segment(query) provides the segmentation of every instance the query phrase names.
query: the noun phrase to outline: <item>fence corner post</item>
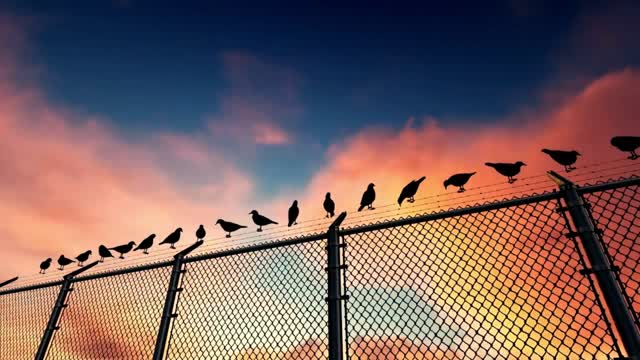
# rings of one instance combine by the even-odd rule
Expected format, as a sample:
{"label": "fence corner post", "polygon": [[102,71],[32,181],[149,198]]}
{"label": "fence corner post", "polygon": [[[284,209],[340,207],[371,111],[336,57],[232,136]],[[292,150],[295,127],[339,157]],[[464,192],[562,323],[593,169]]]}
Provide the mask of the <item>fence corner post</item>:
{"label": "fence corner post", "polygon": [[549,175],[560,187],[560,191],[567,207],[561,210],[568,212],[573,223],[575,231],[566,235],[579,238],[589,261],[590,269],[585,269],[580,272],[588,276],[594,275],[597,281],[614,323],[626,351],[628,359],[640,360],[640,329],[636,326],[632,306],[626,299],[625,293],[618,282],[614,273],[617,269],[610,262],[604,244],[601,240],[601,234],[593,222],[589,206],[584,202],[575,185],[567,179],[550,170]]}
{"label": "fence corner post", "polygon": [[163,311],[157,337],[152,360],[162,360],[165,354],[169,331],[171,323],[171,319],[178,315],[174,313],[177,293],[183,290],[179,286],[182,273],[184,273],[183,266],[184,257],[201,245],[204,242],[200,240],[175,255],[171,274]]}
{"label": "fence corner post", "polygon": [[328,342],[329,360],[342,360],[344,356],[343,343],[342,302],[343,298],[340,271],[341,267],[340,258],[339,226],[346,217],[347,213],[343,211],[330,226],[328,231],[327,254],[327,266],[326,270],[328,275],[327,291],[328,317]]}

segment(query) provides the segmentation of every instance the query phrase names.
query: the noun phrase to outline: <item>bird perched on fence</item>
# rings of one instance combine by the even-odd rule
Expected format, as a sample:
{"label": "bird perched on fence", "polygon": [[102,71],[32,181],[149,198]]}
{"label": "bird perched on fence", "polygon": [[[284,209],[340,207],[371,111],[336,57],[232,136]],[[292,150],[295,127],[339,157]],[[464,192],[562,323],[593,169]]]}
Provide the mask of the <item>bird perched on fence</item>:
{"label": "bird perched on fence", "polygon": [[148,249],[152,247],[156,234],[150,234],[149,236],[140,242],[138,246],[134,249],[134,251],[143,250],[143,254],[148,254]]}
{"label": "bird perched on fence", "polygon": [[577,157],[582,155],[580,153],[574,150],[570,151],[556,150],[542,149],[542,152],[548,155],[555,161],[560,164],[564,166],[566,173],[570,172],[576,168],[572,166],[577,161]]}
{"label": "bird perched on fence", "polygon": [[358,211],[362,211],[366,206],[368,210],[373,210],[375,209],[372,205],[375,200],[376,196],[376,194],[374,189],[375,185],[372,183],[370,183],[364,193],[363,193]]}
{"label": "bird perched on fence", "polygon": [[75,261],[65,257],[64,255],[60,255],[60,256],[57,261],[60,266],[58,269],[61,270],[63,270],[65,266],[75,262]]}
{"label": "bird perched on fence", "polygon": [[125,254],[131,251],[136,244],[132,241],[129,242],[129,243],[110,248],[110,250],[113,250],[120,254],[119,258],[124,260],[124,254]]}
{"label": "bird perched on fence", "polygon": [[473,173],[463,173],[455,174],[450,177],[446,180],[444,182],[444,186],[446,190],[449,185],[459,187],[458,192],[460,193],[465,192],[464,186],[469,180],[472,176],[476,174],[476,172],[471,172]]}
{"label": "bird perched on fence", "polygon": [[161,242],[160,241],[160,245],[165,244],[170,244],[170,249],[175,249],[175,245],[180,239],[181,232],[183,231],[182,228],[177,228],[175,231],[170,234]]}
{"label": "bird perched on fence", "polygon": [[332,201],[330,192],[327,192],[324,200],[323,205],[324,208],[327,213],[326,217],[330,218],[334,216],[335,214],[335,204],[333,200]]}
{"label": "bird perched on fence", "polygon": [[427,177],[423,176],[419,179],[412,181],[403,188],[399,196],[398,201],[399,206],[401,206],[403,201],[408,198],[407,202],[412,203],[415,201],[414,197],[417,192],[420,185]]}
{"label": "bird perched on fence", "polygon": [[84,252],[75,257],[75,258],[78,262],[78,266],[83,266],[83,263],[88,260],[88,259],[92,253],[92,251],[90,250],[88,250]]}
{"label": "bird perched on fence", "polygon": [[40,264],[40,269],[39,273],[41,274],[45,274],[46,270],[50,267],[52,260],[52,258],[47,258],[46,260],[41,263]]}
{"label": "bird perched on fence", "polygon": [[196,237],[198,241],[203,241],[206,235],[206,231],[203,226],[202,223],[197,230],[196,233]]}
{"label": "bird perched on fence", "polygon": [[640,157],[635,151],[640,147],[640,137],[634,136],[616,136],[611,139],[610,143],[615,147],[624,152],[628,152],[631,154],[627,159],[635,160]]}
{"label": "bird perched on fence", "polygon": [[262,227],[271,224],[275,224],[277,225],[278,223],[260,214],[256,210],[252,210],[249,214],[252,215],[252,219],[255,224],[259,226],[257,230],[258,232],[262,232]]}
{"label": "bird perched on fence", "polygon": [[104,262],[104,259],[107,258],[112,258],[114,257],[110,251],[106,246],[102,245],[100,245],[98,251],[100,258],[99,262]]}
{"label": "bird perched on fence", "polygon": [[486,162],[485,165],[493,168],[500,174],[508,178],[508,183],[511,184],[518,180],[513,177],[520,173],[522,167],[527,165],[521,161],[517,161],[516,163],[496,163]]}
{"label": "bird perched on fence", "polygon": [[218,219],[216,223],[217,226],[219,224],[224,231],[227,232],[226,238],[230,238],[231,237],[231,233],[243,228],[245,228],[248,226],[241,225],[231,222],[225,221],[222,219]]}
{"label": "bird perched on fence", "polygon": [[290,227],[293,225],[297,225],[297,219],[299,215],[298,201],[294,200],[291,206],[288,211],[288,227]]}

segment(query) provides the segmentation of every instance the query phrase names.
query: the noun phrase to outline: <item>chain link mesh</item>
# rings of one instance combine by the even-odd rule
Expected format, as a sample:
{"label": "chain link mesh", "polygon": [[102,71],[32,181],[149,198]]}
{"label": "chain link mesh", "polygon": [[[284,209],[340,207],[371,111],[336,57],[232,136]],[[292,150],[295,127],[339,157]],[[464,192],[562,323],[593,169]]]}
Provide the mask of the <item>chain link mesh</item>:
{"label": "chain link mesh", "polygon": [[43,288],[0,296],[0,359],[10,359],[14,360],[25,359],[32,359],[37,350],[47,325],[51,311],[56,301],[61,286],[49,286]]}
{"label": "chain link mesh", "polygon": [[169,359],[327,359],[327,308],[324,299],[326,295],[325,252],[326,241],[314,241],[304,243],[273,248],[257,252],[250,252],[188,263],[177,308],[178,317],[174,321],[169,348]]}
{"label": "chain link mesh", "polygon": [[558,205],[553,200],[532,204],[441,219],[433,221],[346,236],[347,247],[348,281],[349,352],[353,359],[413,358],[428,359],[481,359],[612,358],[617,355],[587,279],[578,272],[581,268],[574,244],[564,237],[565,222],[555,210]]}

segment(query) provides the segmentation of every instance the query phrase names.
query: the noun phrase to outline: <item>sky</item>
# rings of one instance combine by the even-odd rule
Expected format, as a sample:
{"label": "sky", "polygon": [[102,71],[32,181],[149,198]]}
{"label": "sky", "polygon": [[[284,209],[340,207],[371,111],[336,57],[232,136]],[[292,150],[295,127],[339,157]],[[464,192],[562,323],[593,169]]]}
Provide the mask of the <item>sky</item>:
{"label": "sky", "polygon": [[538,152],[541,147],[581,150],[585,163],[623,156],[607,144],[611,135],[640,134],[638,98],[640,47],[635,43],[640,9],[636,2],[540,1],[515,0],[486,3],[425,4],[391,7],[383,2],[333,7],[282,3],[278,6],[196,3],[173,5],[163,2],[121,0],[113,1],[4,1],[0,6],[0,156],[0,214],[4,219],[0,234],[8,245],[0,255],[0,278],[33,273],[44,258],[77,253],[102,243],[113,245],[140,240],[153,231],[161,238],[180,225],[190,237],[197,224],[205,224],[212,236],[223,235],[213,224],[220,218],[251,225],[248,212],[254,208],[283,223],[291,200],[300,200],[302,221],[324,215],[321,206],[325,193],[331,191],[339,209],[353,210],[368,183],[375,182],[380,204],[393,203],[400,188],[413,178],[428,176],[423,195],[443,192],[442,181],[455,172],[482,170],[474,180],[476,185],[502,181],[482,165],[486,161],[527,162],[526,174],[538,174],[555,166]]}

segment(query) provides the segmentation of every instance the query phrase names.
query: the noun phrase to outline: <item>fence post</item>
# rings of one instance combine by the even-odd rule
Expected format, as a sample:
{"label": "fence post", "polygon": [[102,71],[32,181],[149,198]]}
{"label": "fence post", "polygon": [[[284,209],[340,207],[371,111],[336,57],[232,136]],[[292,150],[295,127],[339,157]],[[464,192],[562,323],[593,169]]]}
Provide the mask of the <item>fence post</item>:
{"label": "fence post", "polygon": [[328,340],[329,360],[343,360],[343,339],[342,306],[341,302],[344,298],[342,294],[342,289],[340,271],[343,267],[340,263],[340,255],[339,226],[345,218],[347,214],[343,211],[329,227],[327,250],[328,255],[327,260],[328,265],[326,269],[328,276],[328,296],[326,300],[328,304]]}
{"label": "fence post", "polygon": [[0,284],[0,288],[10,284],[18,280],[18,277],[14,277],[14,278],[7,280],[1,283]]}
{"label": "fence post", "polygon": [[569,233],[568,236],[574,236],[580,239],[590,264],[591,269],[584,269],[581,273],[588,276],[594,273],[616,328],[619,334],[629,359],[640,359],[640,333],[638,328],[635,324],[631,306],[627,301],[624,293],[613,272],[619,270],[610,263],[606,251],[600,238],[601,232],[596,229],[589,212],[589,205],[585,204],[573,183],[552,171],[548,173],[559,186],[566,204],[566,208],[561,210],[568,211],[574,225],[575,233]]}
{"label": "fence post", "polygon": [[96,261],[68,274],[63,277],[64,280],[59,293],[43,336],[39,345],[39,347],[34,360],[44,360],[55,331],[59,329],[58,323],[63,309],[67,307],[66,302],[69,294],[73,289],[71,286],[73,280],[75,276],[97,265],[99,261]]}
{"label": "fence post", "polygon": [[197,242],[185,249],[175,255],[168,289],[157,337],[153,356],[153,360],[161,360],[164,358],[169,331],[171,323],[171,319],[176,317],[177,315],[174,311],[177,295],[183,289],[179,287],[182,274],[187,271],[182,268],[184,257],[198,247],[202,245],[203,241],[197,241]]}

